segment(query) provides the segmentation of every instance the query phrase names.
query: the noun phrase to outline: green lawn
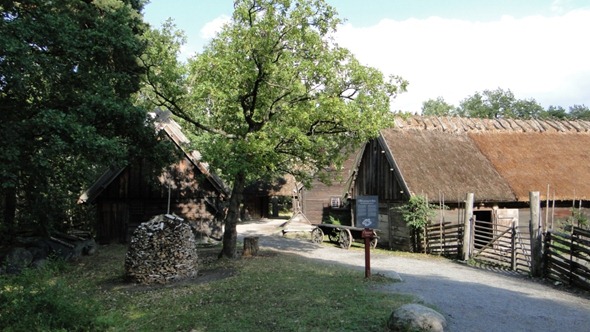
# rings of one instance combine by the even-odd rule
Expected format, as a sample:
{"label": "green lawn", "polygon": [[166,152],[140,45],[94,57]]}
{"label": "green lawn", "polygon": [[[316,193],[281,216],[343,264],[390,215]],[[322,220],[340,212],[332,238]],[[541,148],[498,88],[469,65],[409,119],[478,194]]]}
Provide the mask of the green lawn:
{"label": "green lawn", "polygon": [[[118,245],[102,247],[97,255],[85,258],[73,265],[59,264],[58,268],[51,268],[17,277],[0,277],[0,325],[0,330],[75,330],[144,331],[383,331],[388,317],[393,309],[412,301],[410,297],[379,291],[381,284],[395,282],[378,274],[366,281],[363,271],[345,269],[343,266],[322,264],[297,256],[262,250],[257,257],[228,260],[205,259],[199,268],[199,278],[161,286],[143,286],[125,283],[123,265],[126,247]],[[201,257],[213,256],[219,249],[201,251]],[[40,297],[39,301],[26,301],[32,297]]]}

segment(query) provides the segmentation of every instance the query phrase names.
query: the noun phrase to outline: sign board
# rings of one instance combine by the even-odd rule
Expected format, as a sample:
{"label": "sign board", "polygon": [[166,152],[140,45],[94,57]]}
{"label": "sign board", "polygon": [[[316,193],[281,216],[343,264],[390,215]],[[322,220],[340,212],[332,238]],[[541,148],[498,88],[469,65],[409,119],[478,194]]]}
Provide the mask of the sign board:
{"label": "sign board", "polygon": [[378,228],[379,213],[378,196],[357,196],[356,201],[356,227],[363,228],[369,228],[373,229]]}

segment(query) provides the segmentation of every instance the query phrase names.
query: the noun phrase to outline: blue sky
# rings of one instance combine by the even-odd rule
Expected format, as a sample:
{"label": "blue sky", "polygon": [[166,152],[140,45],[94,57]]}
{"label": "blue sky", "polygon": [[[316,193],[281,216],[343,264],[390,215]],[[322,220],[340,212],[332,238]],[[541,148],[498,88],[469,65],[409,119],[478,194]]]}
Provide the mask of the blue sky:
{"label": "blue sky", "polygon": [[[362,63],[378,68],[386,74],[400,75],[410,82],[408,91],[392,102],[392,109],[418,113],[424,100],[440,97],[457,106],[461,100],[481,90],[510,89],[518,99],[534,98],[545,107],[552,105],[567,107],[577,104],[590,105],[590,0],[368,0],[328,0],[337,10],[341,18],[346,20],[336,35],[337,42],[352,51]],[[232,15],[233,0],[152,0],[144,9],[144,18],[155,28],[168,18],[172,18],[179,29],[184,30],[188,38],[182,56],[186,58],[200,51],[224,22]]]}

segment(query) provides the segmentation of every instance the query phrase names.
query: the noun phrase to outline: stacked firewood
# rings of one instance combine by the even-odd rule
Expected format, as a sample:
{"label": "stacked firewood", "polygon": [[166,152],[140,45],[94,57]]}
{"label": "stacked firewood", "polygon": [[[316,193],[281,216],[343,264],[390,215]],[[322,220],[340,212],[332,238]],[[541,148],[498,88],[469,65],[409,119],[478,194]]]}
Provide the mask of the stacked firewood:
{"label": "stacked firewood", "polygon": [[198,271],[197,256],[197,249],[195,237],[190,225],[181,218],[173,215],[159,215],[146,222],[142,223],[134,232],[125,258],[125,269],[127,277],[132,281],[143,284],[161,284],[185,278],[196,277]]}

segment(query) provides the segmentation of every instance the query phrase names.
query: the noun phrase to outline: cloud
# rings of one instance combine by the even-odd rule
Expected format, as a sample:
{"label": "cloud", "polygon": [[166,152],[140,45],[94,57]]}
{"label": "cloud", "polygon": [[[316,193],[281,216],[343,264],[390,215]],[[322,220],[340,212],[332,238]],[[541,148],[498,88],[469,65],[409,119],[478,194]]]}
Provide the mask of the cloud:
{"label": "cloud", "polygon": [[226,15],[222,15],[205,24],[201,30],[200,31],[200,37],[207,40],[214,38],[216,35],[226,23],[227,23],[232,19],[228,16]]}
{"label": "cloud", "polygon": [[341,26],[335,37],[340,45],[351,50],[362,63],[381,69],[384,73],[400,75],[410,82],[408,92],[399,96],[391,108],[417,113],[420,109],[423,101],[440,96],[450,103],[456,105],[463,99],[479,91],[498,88],[511,89],[519,100],[533,98],[544,106],[555,105],[566,107],[576,104],[590,105],[590,91],[579,88],[590,86],[590,46],[585,35],[590,29],[590,10],[579,10],[552,17],[532,16],[517,19],[509,16],[490,22],[482,22],[446,19],[435,17],[398,21],[386,19],[371,27],[358,28],[348,24]]}

